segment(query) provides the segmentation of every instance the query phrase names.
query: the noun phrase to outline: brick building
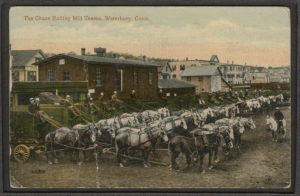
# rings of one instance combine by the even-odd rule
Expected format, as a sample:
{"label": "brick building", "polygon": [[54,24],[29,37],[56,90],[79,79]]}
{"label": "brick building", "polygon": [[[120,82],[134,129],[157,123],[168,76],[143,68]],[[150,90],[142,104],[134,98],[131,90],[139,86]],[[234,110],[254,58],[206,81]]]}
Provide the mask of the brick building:
{"label": "brick building", "polygon": [[85,55],[85,50],[83,47],[82,49],[81,55],[70,55],[62,54],[56,55],[36,63],[39,67],[39,77],[40,81],[88,81],[88,87],[92,97],[95,99],[99,97],[101,92],[103,92],[106,99],[110,98],[114,91],[118,91],[118,97],[123,99],[130,98],[131,91],[135,90],[137,98],[141,98],[145,100],[156,100],[158,95],[158,84],[157,65],[155,65],[145,61],[129,60],[118,58],[110,58],[106,57],[106,48],[95,48],[96,55]]}

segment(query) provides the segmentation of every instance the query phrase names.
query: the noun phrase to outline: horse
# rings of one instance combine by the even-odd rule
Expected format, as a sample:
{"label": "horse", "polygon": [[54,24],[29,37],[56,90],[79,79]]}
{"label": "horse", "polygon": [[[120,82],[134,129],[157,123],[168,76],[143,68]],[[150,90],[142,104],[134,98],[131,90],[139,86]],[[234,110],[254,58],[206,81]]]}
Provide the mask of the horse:
{"label": "horse", "polygon": [[122,162],[122,154],[127,153],[132,148],[141,150],[142,152],[143,159],[144,163],[144,167],[148,167],[149,166],[148,159],[149,153],[154,145],[160,137],[161,138],[166,142],[169,141],[165,131],[160,127],[154,127],[151,129],[145,129],[142,131],[132,131],[132,128],[127,128],[127,130],[124,130],[116,136],[115,141],[115,145],[117,156],[117,160],[120,166],[120,167],[124,167],[123,163]]}
{"label": "horse", "polygon": [[106,119],[100,120],[96,123],[98,127],[103,126],[110,126],[114,128],[118,128],[116,129],[120,128],[120,123],[118,119],[119,118],[109,118],[111,119]]}
{"label": "horse", "polygon": [[[233,141],[234,144],[232,145],[237,149],[239,149],[241,144],[241,137],[243,133],[245,130],[246,122],[243,121],[243,124],[240,120],[240,118],[231,119],[227,118],[226,118],[215,121],[215,124],[220,126],[221,125],[226,125],[230,127],[230,134],[229,132],[230,137]],[[253,127],[252,123],[251,126],[252,127]],[[252,120],[251,122],[253,122]]]}
{"label": "horse", "polygon": [[277,142],[279,137],[279,136],[286,137],[286,119],[282,120],[282,125],[283,125],[279,131],[278,127],[278,123],[273,119],[275,118],[273,118],[268,115],[267,116],[267,117],[266,121],[267,129],[272,131],[272,141],[273,141]]}
{"label": "horse", "polygon": [[53,161],[54,163],[58,163],[57,157],[57,150],[66,149],[75,150],[76,153],[75,153],[77,164],[81,166],[82,162],[79,157],[79,154],[80,148],[87,147],[92,144],[95,144],[96,138],[96,131],[90,128],[86,129],[82,129],[78,130],[74,129],[70,129],[66,127],[62,127],[58,129],[49,133],[45,136],[45,141],[46,155],[48,164],[52,164],[52,162],[49,158],[49,153],[51,153],[53,157]]}
{"label": "horse", "polygon": [[161,119],[163,119],[171,115],[170,114],[170,113],[168,109],[164,107],[157,110],[157,112],[161,115]]}
{"label": "horse", "polygon": [[[209,156],[214,156],[214,160],[216,164],[218,161],[218,156],[219,146],[221,146],[223,151],[226,154],[224,155],[228,155],[229,151],[233,148],[233,142],[234,140],[233,131],[231,127],[231,126],[225,124],[215,123],[209,123],[211,124],[207,124],[201,127],[200,130],[205,131],[211,133],[216,133],[216,135],[208,135],[208,139],[210,140],[210,146],[212,155]],[[192,132],[196,131],[200,131],[196,129]]]}
{"label": "horse", "polygon": [[187,125],[187,130],[190,131],[200,126],[200,122],[197,115],[195,114],[197,113],[188,112],[186,112],[180,115],[180,116],[182,119],[183,117]]}
{"label": "horse", "polygon": [[[79,144],[80,148],[87,148],[92,145],[96,145],[95,144],[97,137],[101,136],[102,134],[102,133],[98,126],[97,127],[95,123],[89,123],[85,125],[79,124],[78,124],[72,127],[72,130],[77,131],[79,134]],[[88,161],[88,157],[86,153],[88,151],[84,150],[83,149],[84,160]],[[97,148],[93,149],[94,153],[96,153],[97,149],[95,149]]]}
{"label": "horse", "polygon": [[133,116],[129,116],[127,117],[119,118],[119,121],[120,127],[125,127],[129,126],[131,127],[137,124],[138,124],[138,120]]}
{"label": "horse", "polygon": [[189,134],[188,129],[187,123],[186,122],[184,118],[175,116],[171,116],[164,119],[160,122],[161,126],[165,129],[164,130],[167,134],[169,138],[173,137],[175,135],[185,135]]}

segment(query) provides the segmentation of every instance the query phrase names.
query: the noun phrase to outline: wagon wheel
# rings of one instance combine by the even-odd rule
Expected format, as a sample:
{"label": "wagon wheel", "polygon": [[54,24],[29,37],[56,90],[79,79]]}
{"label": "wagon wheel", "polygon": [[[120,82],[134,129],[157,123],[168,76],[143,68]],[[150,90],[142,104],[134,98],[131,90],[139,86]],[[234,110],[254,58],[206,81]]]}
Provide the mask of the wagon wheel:
{"label": "wagon wheel", "polygon": [[13,155],[14,155],[15,160],[19,162],[20,163],[22,163],[28,160],[30,156],[30,148],[27,146],[23,144],[19,144],[21,145],[17,145],[14,149]]}

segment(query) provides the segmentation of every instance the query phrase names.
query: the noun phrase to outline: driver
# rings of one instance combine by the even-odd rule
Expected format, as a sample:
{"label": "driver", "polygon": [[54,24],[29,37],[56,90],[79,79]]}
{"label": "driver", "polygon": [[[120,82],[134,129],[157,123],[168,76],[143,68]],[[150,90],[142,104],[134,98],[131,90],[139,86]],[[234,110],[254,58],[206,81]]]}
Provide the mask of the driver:
{"label": "driver", "polygon": [[279,107],[274,108],[276,109],[275,114],[274,112],[274,117],[276,121],[278,126],[277,127],[277,131],[279,134],[279,132],[283,126],[282,120],[284,119],[284,116],[280,110]]}

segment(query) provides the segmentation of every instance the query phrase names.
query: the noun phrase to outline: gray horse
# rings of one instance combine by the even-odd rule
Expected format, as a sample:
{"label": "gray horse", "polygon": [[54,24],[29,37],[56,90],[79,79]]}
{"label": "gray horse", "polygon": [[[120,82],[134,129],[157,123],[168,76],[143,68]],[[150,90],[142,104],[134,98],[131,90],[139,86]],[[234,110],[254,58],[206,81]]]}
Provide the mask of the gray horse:
{"label": "gray horse", "polygon": [[133,130],[134,128],[129,127],[125,128],[122,128],[122,131],[116,135],[115,141],[115,145],[116,149],[118,163],[120,164],[120,167],[124,167],[123,163],[122,162],[122,154],[127,154],[130,149],[138,149],[142,151],[142,154],[144,162],[144,167],[148,167],[149,163],[148,164],[148,159],[149,153],[155,144],[160,138],[167,142],[168,138],[165,132],[162,128],[163,127],[157,126],[159,127],[154,127],[151,129],[147,129],[147,128],[140,131]]}

